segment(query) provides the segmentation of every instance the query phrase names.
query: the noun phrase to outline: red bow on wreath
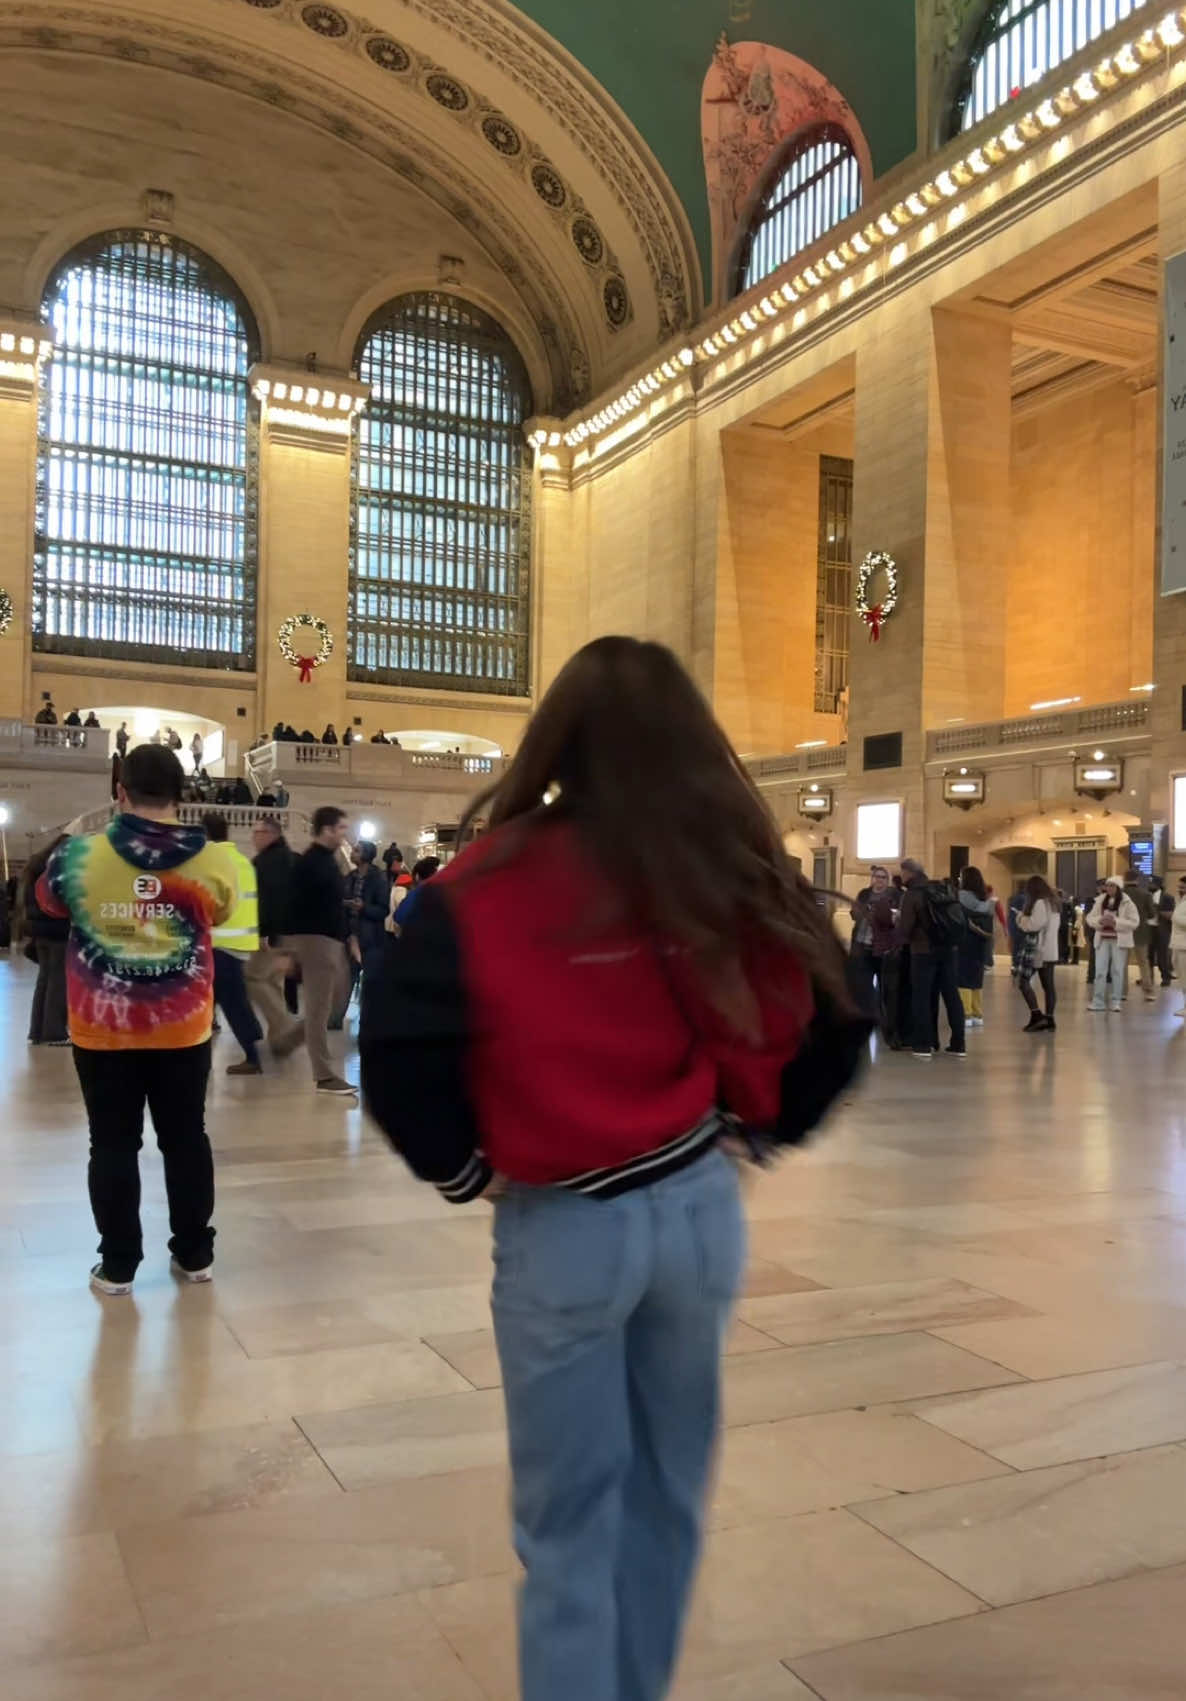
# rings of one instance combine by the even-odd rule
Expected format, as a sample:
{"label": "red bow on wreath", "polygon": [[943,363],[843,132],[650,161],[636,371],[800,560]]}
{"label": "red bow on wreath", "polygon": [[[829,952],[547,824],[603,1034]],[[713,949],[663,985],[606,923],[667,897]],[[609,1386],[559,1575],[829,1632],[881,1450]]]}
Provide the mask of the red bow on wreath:
{"label": "red bow on wreath", "polygon": [[883,605],[879,603],[866,612],[865,619],[870,631],[870,641],[874,643],[879,642],[885,619]]}
{"label": "red bow on wreath", "polygon": [[296,660],[299,671],[299,683],[311,683],[313,671],[317,663],[317,658],[306,656],[298,656]]}

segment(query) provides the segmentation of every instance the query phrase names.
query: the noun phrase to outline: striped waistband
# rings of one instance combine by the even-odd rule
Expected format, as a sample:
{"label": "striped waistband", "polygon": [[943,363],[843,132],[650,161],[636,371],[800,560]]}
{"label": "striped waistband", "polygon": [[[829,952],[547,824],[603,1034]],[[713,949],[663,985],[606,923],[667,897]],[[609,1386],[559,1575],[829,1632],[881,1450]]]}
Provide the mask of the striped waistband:
{"label": "striped waistband", "polygon": [[652,1184],[689,1165],[715,1144],[725,1131],[725,1124],[719,1111],[714,1107],[695,1127],[663,1145],[622,1164],[585,1172],[555,1184],[561,1189],[601,1198],[610,1198],[630,1190]]}

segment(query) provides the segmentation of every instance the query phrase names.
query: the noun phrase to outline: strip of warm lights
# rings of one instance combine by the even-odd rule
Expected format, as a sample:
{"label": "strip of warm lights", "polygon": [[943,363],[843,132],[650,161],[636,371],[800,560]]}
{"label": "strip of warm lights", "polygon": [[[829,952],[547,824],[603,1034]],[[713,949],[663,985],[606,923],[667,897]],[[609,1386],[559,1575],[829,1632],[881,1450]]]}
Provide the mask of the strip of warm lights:
{"label": "strip of warm lights", "polygon": [[[1105,94],[1164,65],[1186,42],[1186,6],[1172,8],[1156,23],[1100,61],[1098,65],[1018,117],[1011,116],[1017,103],[1010,103],[1002,129],[971,148],[967,154],[906,194],[902,200],[838,243],[837,247],[781,284],[764,279],[768,293],[756,304],[742,309],[692,347],[684,347],[631,384],[622,394],[562,434],[565,445],[574,449],[609,430],[645,406],[650,396],[694,365],[731,351],[748,360],[756,351],[750,340],[807,297],[819,294],[818,311],[824,311],[823,288],[889,241],[895,242],[887,258],[896,267],[910,253],[901,233],[935,217],[935,212],[950,203],[969,189],[979,189],[1001,166],[1014,166],[1024,155]],[[854,291],[881,280],[878,276],[844,280],[843,300],[850,301]],[[790,325],[792,333],[807,322],[797,311]]]}
{"label": "strip of warm lights", "polygon": [[1048,700],[1031,703],[1029,707],[1031,712],[1051,710],[1076,704],[1082,701],[1081,696],[1071,696],[1058,699]]}

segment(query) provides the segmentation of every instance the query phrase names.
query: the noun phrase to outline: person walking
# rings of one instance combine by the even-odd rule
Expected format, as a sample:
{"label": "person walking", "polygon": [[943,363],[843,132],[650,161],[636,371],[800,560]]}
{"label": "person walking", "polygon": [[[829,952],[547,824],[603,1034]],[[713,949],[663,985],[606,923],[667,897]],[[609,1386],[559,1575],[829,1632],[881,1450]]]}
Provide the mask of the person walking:
{"label": "person walking", "polygon": [[986,963],[992,960],[994,924],[998,905],[988,891],[980,869],[970,865],[961,870],[958,890],[960,903],[967,912],[967,927],[957,946],[957,982],[967,1027],[983,1027],[984,1021],[982,993]]}
{"label": "person walking", "polygon": [[211,932],[214,951],[214,997],[244,1054],[242,1061],[228,1066],[226,1074],[233,1077],[261,1075],[262,1071],[257,1052],[263,1033],[248,996],[244,967],[259,950],[259,932],[256,875],[253,865],[229,838],[226,816],[213,812],[204,815],[201,820],[211,846],[219,848],[225,861],[227,876],[235,888],[236,902],[231,915]]}
{"label": "person walking", "polygon": [[347,836],[347,820],[343,810],[327,804],[316,809],[312,819],[313,842],[297,862],[293,876],[288,915],[288,930],[283,946],[298,962],[304,991],[305,1044],[309,1054],[316,1091],[331,1096],[356,1096],[356,1089],[336,1072],[332,1061],[328,1035],[333,1013],[344,1005],[348,976],[346,945],[347,931],[343,879],[337,856]]}
{"label": "person walking", "polygon": [[[1025,1032],[1054,1031],[1056,1002],[1055,969],[1060,959],[1061,905],[1057,895],[1041,875],[1035,874],[1029,877],[1025,886],[1025,902],[1017,916],[1017,924],[1022,940],[1018,961],[1017,986],[1030,1012]],[[1035,974],[1041,986],[1045,1010],[1040,1012],[1032,984]]]}
{"label": "person walking", "polygon": [[180,825],[176,817],[184,775],[172,750],[144,744],[130,751],[122,769],[118,813],[102,833],[71,838],[55,852],[37,886],[37,902],[47,914],[68,918],[67,985],[70,1036],[90,1129],[89,1191],[100,1242],[100,1261],[91,1271],[91,1286],[107,1296],[129,1295],[143,1255],[138,1158],[147,1103],[164,1163],[171,1232],[172,1269],[185,1280],[207,1282],[213,1271],[214,1166],[204,1116],[213,1011],[212,928],[227,919],[235,903],[222,859],[201,830]]}
{"label": "person walking", "polygon": [[941,1000],[951,1028],[947,1053],[960,1059],[966,1055],[965,1018],[957,984],[955,947],[963,932],[963,910],[953,890],[944,883],[930,881],[922,865],[912,858],[901,861],[904,890],[898,925],[898,942],[909,950],[910,984],[913,1057],[929,1061],[939,1049],[938,1009]]}
{"label": "person walking", "polygon": [[1181,995],[1181,1002],[1174,1014],[1179,1017],[1186,1017],[1186,874],[1179,877],[1175,902],[1171,920],[1171,953],[1173,974],[1177,981]]}
{"label": "person walking", "polygon": [[254,862],[258,904],[259,949],[246,961],[245,974],[248,995],[265,1020],[269,1049],[276,1058],[286,1058],[304,1042],[304,1022],[294,1018],[285,998],[285,981],[293,960],[283,948],[294,876],[298,857],[288,844],[276,817],[265,817],[253,827]]}
{"label": "person walking", "polygon": [[1126,984],[1127,961],[1139,923],[1139,912],[1117,875],[1105,879],[1103,892],[1097,897],[1089,919],[1095,942],[1095,974],[1092,999],[1087,1009],[1098,1012],[1105,1010],[1105,999],[1110,985],[1110,1007],[1113,1012],[1121,1011]]}
{"label": "person walking", "polygon": [[388,883],[383,871],[377,864],[378,851],[375,842],[360,839],[354,849],[354,867],[348,879],[346,903],[351,937],[357,940],[359,949],[358,963],[362,974],[377,971],[382,955],[386,920],[389,907]]}
{"label": "person walking", "polygon": [[[809,886],[793,871],[775,826],[697,690],[669,650],[633,639],[601,638],[568,661],[530,723],[514,762],[485,801],[492,829],[421,889],[410,924],[386,946],[383,973],[363,991],[362,1068],[368,1109],[415,1172],[457,1204],[487,1194],[495,1199],[493,1312],[509,1431],[515,1542],[526,1572],[519,1599],[520,1700],[659,1701],[668,1691],[698,1556],[720,1411],[720,1353],[745,1262],[737,1163],[722,1147],[730,1114],[762,1145],[802,1137],[805,1081],[815,1084],[811,1122],[857,1067],[871,1024],[856,1013],[846,983],[843,951]],[[804,1041],[814,1014],[829,1062]]]}
{"label": "person walking", "polygon": [[1132,952],[1141,988],[1146,1002],[1153,1002],[1156,998],[1151,950],[1151,944],[1155,937],[1157,925],[1157,905],[1147,877],[1131,870],[1125,881],[1124,890],[1136,909],[1138,920],[1132,943]]}
{"label": "person walking", "polygon": [[190,752],[192,760],[193,770],[195,775],[200,771],[203,765],[204,742],[200,731],[195,731],[190,742]]}
{"label": "person walking", "polygon": [[383,858],[390,886],[388,914],[385,923],[386,932],[397,933],[396,913],[411,891],[413,877],[404,860],[399,846],[393,842],[387,848]]}
{"label": "person walking", "polygon": [[63,1047],[70,1045],[67,1021],[66,952],[70,924],[67,918],[44,911],[37,899],[37,885],[53,854],[70,836],[63,832],[31,857],[22,877],[26,929],[30,946],[35,953],[38,971],[31,1008],[28,1038],[30,1044]]}

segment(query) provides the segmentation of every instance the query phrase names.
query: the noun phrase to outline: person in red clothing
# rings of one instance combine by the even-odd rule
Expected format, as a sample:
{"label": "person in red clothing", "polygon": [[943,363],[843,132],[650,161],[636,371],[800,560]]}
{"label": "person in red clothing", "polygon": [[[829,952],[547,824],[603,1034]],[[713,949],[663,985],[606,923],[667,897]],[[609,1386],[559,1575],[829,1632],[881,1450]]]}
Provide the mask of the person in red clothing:
{"label": "person in red clothing", "polygon": [[720,1349],[745,1259],[735,1149],[759,1155],[802,1138],[857,1070],[871,1024],[850,1003],[841,948],[811,890],[792,868],[773,820],[689,677],[668,649],[626,638],[602,638],[572,658],[544,699],[507,774],[471,813],[488,817],[492,828],[424,887],[365,990],[360,1046],[365,1103],[398,1152],[451,1202],[495,1198],[493,1310],[510,1434],[516,1547],[527,1571],[520,1604],[521,1701],[659,1701],[667,1692],[700,1543],[706,1482],[718,1425]]}

